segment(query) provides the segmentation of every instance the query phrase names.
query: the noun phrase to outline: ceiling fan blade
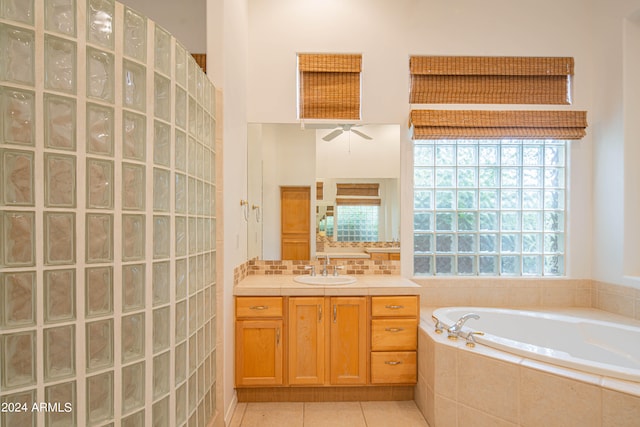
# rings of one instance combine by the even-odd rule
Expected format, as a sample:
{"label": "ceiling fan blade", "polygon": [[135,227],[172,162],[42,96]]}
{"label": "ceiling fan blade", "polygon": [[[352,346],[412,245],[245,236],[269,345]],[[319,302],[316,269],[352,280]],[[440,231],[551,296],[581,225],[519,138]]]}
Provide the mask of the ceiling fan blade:
{"label": "ceiling fan blade", "polygon": [[352,128],[351,131],[352,132],[357,135],[367,140],[372,140],[372,137]]}
{"label": "ceiling fan blade", "polygon": [[330,141],[334,139],[340,135],[344,132],[342,129],[336,129],[327,135],[322,138],[325,141]]}

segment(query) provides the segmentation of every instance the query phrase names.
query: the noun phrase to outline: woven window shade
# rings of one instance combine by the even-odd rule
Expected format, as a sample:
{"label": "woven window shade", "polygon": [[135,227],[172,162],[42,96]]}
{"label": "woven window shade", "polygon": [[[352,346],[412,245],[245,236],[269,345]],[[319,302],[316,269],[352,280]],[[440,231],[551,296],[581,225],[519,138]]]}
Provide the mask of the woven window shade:
{"label": "woven window shade", "polygon": [[323,193],[324,187],[324,183],[322,182],[316,182],[316,200],[323,200],[324,196],[324,191]]}
{"label": "woven window shade", "polygon": [[336,196],[355,196],[378,197],[379,195],[379,184],[375,183],[364,183],[360,184],[354,183],[346,183],[342,184],[336,184]]}
{"label": "woven window shade", "polygon": [[192,53],[191,55],[199,66],[200,66],[204,73],[206,73],[206,54],[202,54]]}
{"label": "woven window shade", "polygon": [[535,139],[581,139],[586,135],[587,120],[585,111],[525,111],[435,110],[412,110],[410,121],[413,128],[413,139],[498,139],[509,138],[518,139],[522,138]]}
{"label": "woven window shade", "polygon": [[352,206],[380,206],[382,201],[378,198],[336,198],[336,205],[341,206],[347,205]]}
{"label": "woven window shade", "polygon": [[569,57],[460,57],[438,56],[412,56],[410,60],[411,86],[410,95],[410,103],[421,104],[449,103],[470,104],[571,104],[570,82],[574,71],[574,59]]}
{"label": "woven window shade", "polygon": [[298,54],[299,84],[299,119],[335,119],[360,120],[360,76],[362,59],[361,55],[313,54]]}

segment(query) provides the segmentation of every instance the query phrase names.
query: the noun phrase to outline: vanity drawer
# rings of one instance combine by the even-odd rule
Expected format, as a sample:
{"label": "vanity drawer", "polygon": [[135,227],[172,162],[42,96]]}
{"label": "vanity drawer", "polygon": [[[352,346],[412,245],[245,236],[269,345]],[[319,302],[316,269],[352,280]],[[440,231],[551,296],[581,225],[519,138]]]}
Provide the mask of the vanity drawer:
{"label": "vanity drawer", "polygon": [[283,316],[283,301],[282,297],[236,297],[236,318],[275,318]]}
{"label": "vanity drawer", "polygon": [[371,298],[372,317],[413,317],[418,318],[418,297],[414,295],[410,296],[375,296]]}
{"label": "vanity drawer", "polygon": [[416,350],[417,346],[417,319],[373,319],[371,325],[371,347],[372,351],[389,351],[412,350]]}
{"label": "vanity drawer", "polygon": [[371,384],[415,384],[417,381],[416,351],[410,351],[408,352],[371,352]]}

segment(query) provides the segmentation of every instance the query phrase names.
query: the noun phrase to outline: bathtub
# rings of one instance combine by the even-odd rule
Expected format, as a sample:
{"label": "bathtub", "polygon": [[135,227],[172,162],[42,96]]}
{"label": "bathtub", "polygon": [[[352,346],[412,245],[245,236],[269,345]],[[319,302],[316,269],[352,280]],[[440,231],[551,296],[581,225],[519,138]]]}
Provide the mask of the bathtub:
{"label": "bathtub", "polygon": [[466,336],[469,332],[482,331],[484,335],[474,335],[476,341],[481,344],[524,357],[594,374],[640,383],[640,326],[582,317],[550,312],[492,308],[466,307],[449,307],[434,309],[433,314],[444,326],[444,332],[462,316],[468,313],[474,313],[480,316],[479,320],[469,319],[463,327],[461,336]]}

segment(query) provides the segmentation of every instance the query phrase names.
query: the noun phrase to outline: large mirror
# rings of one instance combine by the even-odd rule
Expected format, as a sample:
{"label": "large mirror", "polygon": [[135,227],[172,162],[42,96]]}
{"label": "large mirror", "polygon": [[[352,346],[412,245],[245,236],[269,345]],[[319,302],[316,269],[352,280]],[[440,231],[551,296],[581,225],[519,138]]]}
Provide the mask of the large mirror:
{"label": "large mirror", "polygon": [[[391,251],[399,249],[400,223],[400,127],[396,125],[324,124],[250,124],[248,128],[248,203],[246,210],[249,259],[277,260],[282,258],[282,254],[292,253],[285,248],[287,241],[283,232],[283,214],[281,206],[286,206],[286,189],[294,189],[294,211],[306,217],[305,234],[308,238],[308,257],[312,259],[319,255],[328,254],[335,258],[368,257],[373,248],[387,248]],[[308,191],[308,210],[298,209],[299,188]]]}

